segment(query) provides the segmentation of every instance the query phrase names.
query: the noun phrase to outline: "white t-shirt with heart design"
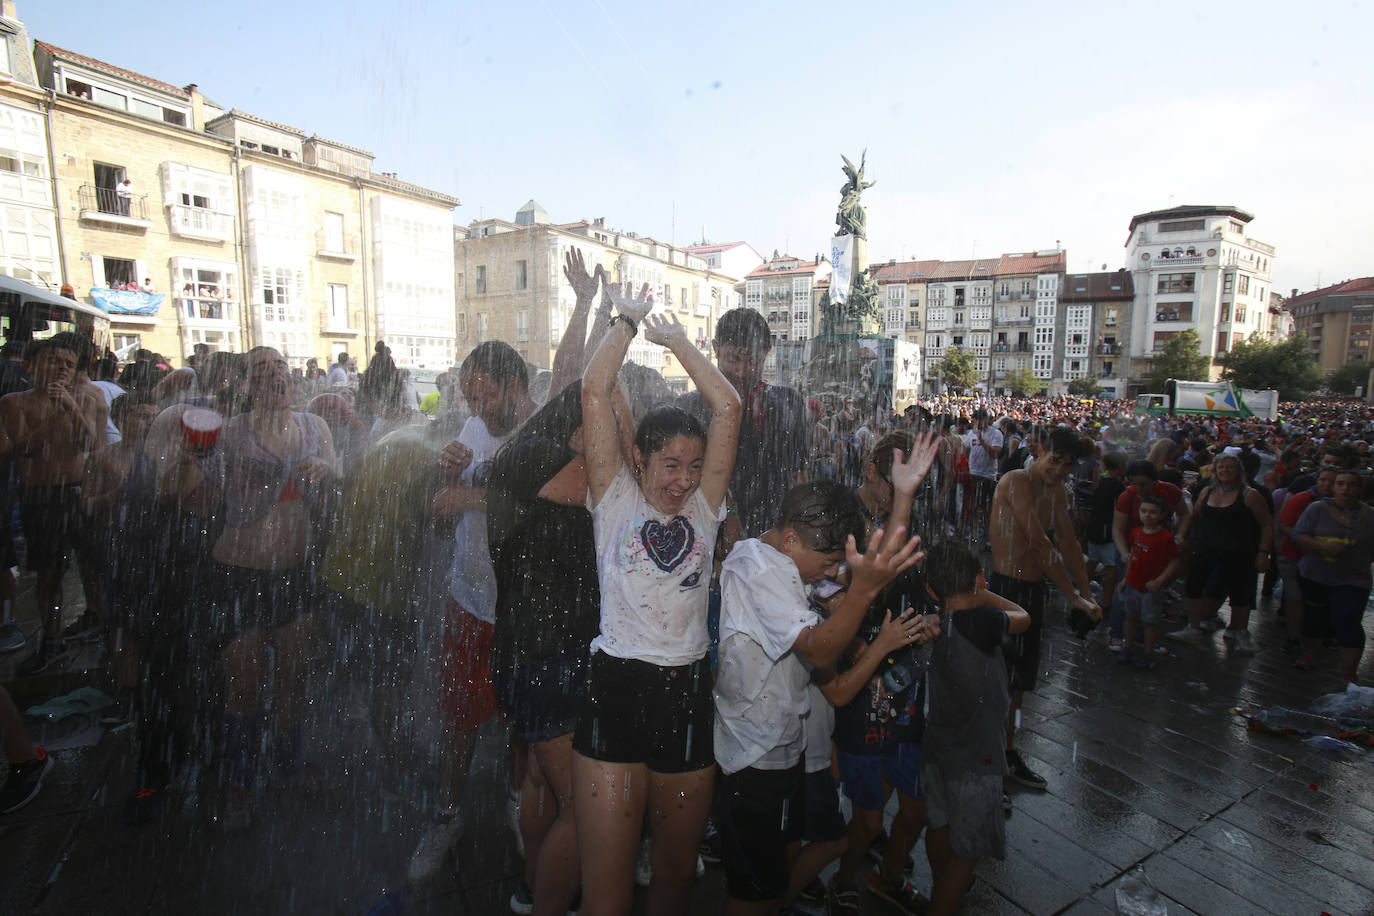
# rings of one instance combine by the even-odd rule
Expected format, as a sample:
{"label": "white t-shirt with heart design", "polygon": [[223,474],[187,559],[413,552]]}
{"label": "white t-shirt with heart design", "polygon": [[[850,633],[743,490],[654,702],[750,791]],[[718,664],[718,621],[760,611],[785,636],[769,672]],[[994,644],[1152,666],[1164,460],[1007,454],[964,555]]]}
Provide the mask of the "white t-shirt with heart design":
{"label": "white t-shirt with heart design", "polygon": [[718,528],[725,515],[723,502],[712,509],[698,487],[675,515],[664,515],[648,504],[631,471],[623,464],[598,504],[592,507],[601,597],[600,634],[591,642],[591,649],[619,658],[641,660],[665,667],[688,665],[706,654],[709,642],[706,620],[712,557]]}

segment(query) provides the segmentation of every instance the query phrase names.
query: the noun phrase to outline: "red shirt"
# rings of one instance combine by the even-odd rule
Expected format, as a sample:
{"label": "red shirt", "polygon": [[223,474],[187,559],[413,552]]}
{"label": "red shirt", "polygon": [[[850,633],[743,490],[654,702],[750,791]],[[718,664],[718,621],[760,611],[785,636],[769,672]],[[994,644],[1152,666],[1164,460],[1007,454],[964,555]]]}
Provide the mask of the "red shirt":
{"label": "red shirt", "polygon": [[1127,585],[1139,591],[1145,591],[1148,582],[1158,577],[1178,554],[1178,549],[1172,533],[1163,527],[1148,535],[1141,526],[1137,526],[1130,531],[1131,553],[1131,561],[1126,578]]}
{"label": "red shirt", "polygon": [[[1178,486],[1165,482],[1155,482],[1154,487],[1154,494],[1163,498],[1168,507],[1168,512],[1161,523],[1167,528],[1172,528],[1175,513],[1182,498],[1182,490]],[[1141,501],[1141,494],[1133,484],[1124,491],[1116,502],[1115,510],[1126,514],[1129,520],[1129,528],[1135,528],[1141,526],[1138,511]]]}
{"label": "red shirt", "polygon": [[[1313,499],[1313,491],[1307,490],[1289,496],[1283,507],[1278,520],[1279,524],[1292,528],[1296,523],[1302,513],[1311,503]],[[1302,560],[1303,552],[1292,540],[1288,535],[1282,539],[1280,546],[1280,555],[1295,562]]]}

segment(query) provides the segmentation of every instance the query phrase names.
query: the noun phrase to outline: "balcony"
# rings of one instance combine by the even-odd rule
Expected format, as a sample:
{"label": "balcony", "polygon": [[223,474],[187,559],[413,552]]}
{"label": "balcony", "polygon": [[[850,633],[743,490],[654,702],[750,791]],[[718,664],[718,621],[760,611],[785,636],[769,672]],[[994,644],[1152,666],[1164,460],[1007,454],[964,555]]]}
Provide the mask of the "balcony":
{"label": "balcony", "polygon": [[1156,322],[1193,322],[1193,310],[1190,304],[1188,307],[1180,307],[1170,306],[1160,308],[1156,313]]}
{"label": "balcony", "polygon": [[1013,326],[1020,325],[1030,325],[1034,319],[1030,316],[1015,316],[1017,317],[999,318],[996,324],[1003,325],[1009,325]]}
{"label": "balcony", "polygon": [[1010,345],[1006,343],[998,343],[993,345],[993,352],[998,353],[1005,353],[1010,352]]}
{"label": "balcony", "polygon": [[1029,353],[1031,350],[1031,344],[1027,343],[1018,343],[1014,345],[1013,352],[1020,353]]}
{"label": "balcony", "polygon": [[985,317],[975,317],[970,319],[969,328],[976,330],[989,330],[992,325],[992,319],[990,315]]}
{"label": "balcony", "polygon": [[322,230],[316,232],[317,257],[334,260],[352,262],[358,259],[359,244],[357,235],[351,234],[340,235]]}
{"label": "balcony", "polygon": [[232,241],[234,223],[232,215],[203,208],[181,205],[172,205],[169,209],[169,218],[171,230],[176,236],[206,241]]}
{"label": "balcony", "polygon": [[1097,355],[1119,355],[1121,351],[1120,344],[1099,344],[1096,349]]}
{"label": "balcony", "polygon": [[82,221],[119,227],[146,230],[153,226],[147,216],[147,195],[119,195],[115,189],[98,187],[88,184],[79,187],[79,217]]}
{"label": "balcony", "polygon": [[1161,254],[1160,258],[1157,264],[1159,268],[1180,267],[1189,267],[1202,266],[1205,262],[1205,258],[1201,256],[1177,256]]}
{"label": "balcony", "polygon": [[194,297],[178,296],[177,301],[178,314],[183,325],[202,327],[238,327],[237,303],[233,300],[198,296]]}
{"label": "balcony", "polygon": [[927,330],[943,330],[947,328],[948,324],[945,319],[936,319],[932,318],[927,320],[926,327]]}
{"label": "balcony", "polygon": [[919,320],[909,320],[906,325],[906,330],[920,330],[922,326]]}

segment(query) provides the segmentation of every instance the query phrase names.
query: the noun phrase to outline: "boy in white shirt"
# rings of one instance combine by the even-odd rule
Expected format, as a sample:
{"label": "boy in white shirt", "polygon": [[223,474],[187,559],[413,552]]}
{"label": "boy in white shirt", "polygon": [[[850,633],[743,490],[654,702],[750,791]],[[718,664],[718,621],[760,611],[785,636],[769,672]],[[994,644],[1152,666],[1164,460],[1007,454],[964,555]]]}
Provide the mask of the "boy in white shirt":
{"label": "boy in white shirt", "polygon": [[[802,722],[810,708],[807,689],[811,667],[832,664],[853,637],[869,605],[888,582],[916,562],[919,538],[907,539],[901,526],[885,537],[878,531],[862,555],[857,548],[864,538],[863,511],[851,489],[837,483],[807,483],[793,488],[784,496],[780,522],[760,537],[737,542],[723,566],[720,665],[715,690],[714,750],[721,770],[727,811],[722,828],[728,892],[726,914],[776,913],[788,890],[790,863],[797,853],[804,823],[804,754],[806,742]],[[852,575],[849,588],[837,610],[824,620],[808,604],[807,585],[835,576],[846,558]],[[919,636],[914,618],[909,624],[908,642]]]}

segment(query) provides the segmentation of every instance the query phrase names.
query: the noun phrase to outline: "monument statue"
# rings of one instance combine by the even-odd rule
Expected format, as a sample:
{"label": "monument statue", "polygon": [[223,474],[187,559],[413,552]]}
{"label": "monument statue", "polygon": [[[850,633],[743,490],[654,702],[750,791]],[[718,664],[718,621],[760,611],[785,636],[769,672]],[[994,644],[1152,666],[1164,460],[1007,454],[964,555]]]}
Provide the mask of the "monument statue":
{"label": "monument statue", "polygon": [[847,177],[847,182],[841,188],[842,199],[837,212],[836,221],[839,235],[852,235],[866,240],[866,214],[861,202],[862,191],[873,186],[876,182],[864,181],[866,149],[861,156],[861,160],[857,170],[847,157],[841,156],[844,163],[843,170]]}

